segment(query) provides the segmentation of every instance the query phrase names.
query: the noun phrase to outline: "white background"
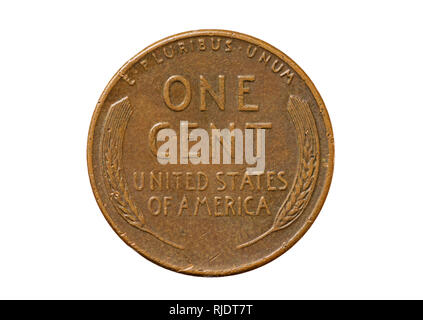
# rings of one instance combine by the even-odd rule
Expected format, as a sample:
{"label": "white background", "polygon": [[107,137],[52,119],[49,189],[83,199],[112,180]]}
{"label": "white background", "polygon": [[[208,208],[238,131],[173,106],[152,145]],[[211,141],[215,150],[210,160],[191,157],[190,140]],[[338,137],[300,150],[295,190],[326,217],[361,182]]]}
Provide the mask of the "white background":
{"label": "white background", "polygon": [[[217,299],[371,298],[423,298],[423,282],[422,137],[423,5],[418,1],[194,1],[40,1],[2,1],[0,5],[0,147],[0,298],[60,298]],[[250,34],[274,45],[291,57],[306,71],[322,95],[330,114],[335,136],[335,172],[328,198],[315,224],[293,248],[275,261],[251,272],[223,278],[201,278],[178,274],[159,267],[141,257],[118,238],[101,214],[91,191],[86,167],[86,141],[92,113],[102,90],[121,65],[149,44],[175,33],[202,28],[228,29]]]}

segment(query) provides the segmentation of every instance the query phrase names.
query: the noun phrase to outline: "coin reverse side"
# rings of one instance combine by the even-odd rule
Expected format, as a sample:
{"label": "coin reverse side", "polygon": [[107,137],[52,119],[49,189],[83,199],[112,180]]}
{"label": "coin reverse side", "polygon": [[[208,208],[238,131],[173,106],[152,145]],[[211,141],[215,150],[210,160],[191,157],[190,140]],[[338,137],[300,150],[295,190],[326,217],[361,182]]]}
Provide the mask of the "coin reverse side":
{"label": "coin reverse side", "polygon": [[93,191],[103,214],[116,233],[130,246],[146,258],[168,269],[187,274],[205,276],[220,276],[240,273],[260,266],[283,254],[301,238],[315,220],[327,195],[333,171],[334,141],[329,117],[322,99],[308,76],[285,54],[261,40],[235,32],[219,30],[201,30],[182,33],[164,39],[146,48],[125,64],[110,81],[97,104],[92,120],[88,140],[88,168]]}

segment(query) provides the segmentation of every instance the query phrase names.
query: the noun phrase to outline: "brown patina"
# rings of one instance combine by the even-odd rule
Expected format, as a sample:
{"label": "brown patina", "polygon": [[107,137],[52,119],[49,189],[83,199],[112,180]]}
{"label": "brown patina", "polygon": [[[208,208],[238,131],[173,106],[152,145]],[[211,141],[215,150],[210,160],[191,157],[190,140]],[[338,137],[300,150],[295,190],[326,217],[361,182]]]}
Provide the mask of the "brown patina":
{"label": "brown patina", "polygon": [[219,30],[201,30],[183,33],[166,38],[146,48],[125,64],[110,81],[99,100],[92,119],[88,141],[88,169],[93,190],[100,208],[110,225],[125,242],[146,258],[166,268],[188,274],[206,276],[221,276],[243,272],[260,266],[283,254],[301,238],[315,220],[327,195],[333,171],[334,143],[330,120],[322,99],[308,76],[285,54],[261,40],[235,32]]}

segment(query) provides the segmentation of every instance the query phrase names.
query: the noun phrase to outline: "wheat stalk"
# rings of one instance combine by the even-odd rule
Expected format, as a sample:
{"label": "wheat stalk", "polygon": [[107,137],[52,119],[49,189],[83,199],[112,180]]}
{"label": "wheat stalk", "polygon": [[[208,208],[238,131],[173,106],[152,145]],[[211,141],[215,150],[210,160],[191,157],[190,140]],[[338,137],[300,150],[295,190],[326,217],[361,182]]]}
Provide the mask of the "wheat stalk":
{"label": "wheat stalk", "polygon": [[316,166],[316,159],[311,146],[310,139],[307,135],[303,149],[303,156],[301,160],[301,169],[297,176],[293,191],[277,215],[274,222],[273,227],[276,230],[280,230],[288,226],[297,218],[304,208],[310,197],[311,197],[314,177],[313,173],[315,172]]}
{"label": "wheat stalk", "polygon": [[112,148],[107,148],[107,150],[105,153],[105,157],[106,171],[111,191],[110,193],[110,197],[114,204],[117,208],[120,215],[131,225],[138,228],[142,228],[144,226],[145,222],[143,215],[139,212],[137,208],[129,196],[128,192],[128,188],[125,182],[122,174],[122,170],[119,166],[118,158],[116,152],[112,152]]}
{"label": "wheat stalk", "polygon": [[128,223],[139,230],[147,233],[153,236],[159,240],[169,245],[182,250],[183,246],[177,244],[162,237],[148,228],[145,224],[145,220],[141,210],[139,210],[129,195],[128,186],[123,172],[122,159],[122,144],[125,130],[131,114],[132,114],[132,108],[127,97],[125,97],[112,105],[106,118],[106,121],[102,144],[104,157],[104,164],[105,170],[104,174],[106,183],[110,190],[109,196],[119,215]]}
{"label": "wheat stalk", "polygon": [[288,102],[288,110],[291,116],[297,131],[298,141],[300,145],[300,159],[294,184],[290,191],[287,198],[280,208],[271,227],[267,231],[253,239],[237,246],[238,249],[247,247],[266,237],[272,233],[283,229],[289,226],[299,217],[306,207],[310,199],[314,189],[318,173],[319,154],[318,150],[319,146],[317,128],[309,107],[307,103],[295,96],[291,96]]}

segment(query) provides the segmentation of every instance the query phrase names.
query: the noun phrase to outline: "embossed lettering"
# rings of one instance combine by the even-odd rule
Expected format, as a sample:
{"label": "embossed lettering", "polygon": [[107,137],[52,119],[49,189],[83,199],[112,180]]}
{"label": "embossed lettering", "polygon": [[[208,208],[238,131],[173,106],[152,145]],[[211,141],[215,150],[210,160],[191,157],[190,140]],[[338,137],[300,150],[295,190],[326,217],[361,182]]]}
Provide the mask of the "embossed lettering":
{"label": "embossed lettering", "polygon": [[284,171],[280,171],[277,176],[279,180],[282,184],[282,185],[280,188],[279,186],[279,190],[286,190],[286,189],[288,185],[288,183],[283,176],[285,172]]}
{"label": "embossed lettering", "polygon": [[193,173],[191,172],[186,172],[185,177],[185,190],[187,191],[191,191],[195,190],[195,188],[193,178]]}
{"label": "embossed lettering", "polygon": [[168,214],[168,207],[170,206],[170,202],[169,201],[173,199],[172,197],[168,196],[164,196],[163,201],[164,215],[167,216]]}
{"label": "embossed lettering", "polygon": [[157,56],[153,51],[152,55],[157,64],[161,64],[163,61],[163,59],[159,57],[157,57]]}
{"label": "embossed lettering", "polygon": [[[185,109],[189,104],[191,100],[191,87],[189,82],[187,79],[180,75],[173,75],[166,81],[163,90],[163,94],[164,100],[166,104],[171,110],[176,111],[181,111]],[[184,98],[178,105],[174,105],[171,100],[170,97],[170,89],[171,85],[175,82],[180,82],[185,88],[185,94]]]}
{"label": "embossed lettering", "polygon": [[144,189],[145,177],[144,172],[141,172],[141,177],[140,182],[137,182],[137,178],[138,174],[137,171],[134,171],[133,176],[134,185],[136,190],[141,191]]}
{"label": "embossed lettering", "polygon": [[179,207],[178,214],[176,215],[181,216],[182,214],[184,209],[188,209],[188,203],[186,195],[184,195]]}
{"label": "embossed lettering", "polygon": [[267,65],[267,64],[271,58],[271,55],[270,54],[268,55],[267,56],[265,51],[263,51],[263,52],[259,59],[259,62],[264,62],[265,65]]}
{"label": "embossed lettering", "polygon": [[231,52],[232,50],[231,42],[232,44],[232,39],[227,39],[225,42],[225,52]]}
{"label": "embossed lettering", "polygon": [[224,75],[219,75],[218,78],[218,94],[214,91],[209,83],[203,75],[200,75],[200,110],[202,111],[207,110],[206,103],[206,92],[208,92],[213,99],[214,99],[220,110],[224,110],[225,108],[225,79]]}
{"label": "embossed lettering", "polygon": [[272,186],[272,184],[273,176],[277,174],[276,173],[275,171],[267,171],[266,178],[267,176],[267,190],[269,191],[273,191],[277,190],[276,187]]}
{"label": "embossed lettering", "polygon": [[155,186],[157,185],[157,187],[160,190],[162,190],[162,172],[158,172],[157,175],[152,171],[151,173],[150,171],[150,190],[155,190],[156,188]]}
{"label": "embossed lettering", "polygon": [[282,74],[281,72],[280,77],[282,77],[286,76],[287,78],[287,83],[290,84],[294,76],[294,73],[289,69],[285,70]]}
{"label": "embossed lettering", "polygon": [[255,215],[259,215],[261,210],[264,209],[266,210],[267,215],[271,215],[270,211],[267,204],[264,196],[261,196]]}
{"label": "embossed lettering", "polygon": [[254,198],[251,196],[249,196],[245,198],[243,202],[244,208],[245,213],[248,215],[253,215],[256,214],[252,211],[249,211],[247,207],[249,201],[250,201]]}
{"label": "embossed lettering", "polygon": [[[151,213],[155,216],[159,215],[161,210],[161,203],[159,198],[155,196],[151,197],[150,198],[148,201],[148,207]],[[155,208],[154,210],[153,202],[156,202],[157,204],[156,210]]]}
{"label": "embossed lettering", "polygon": [[163,52],[165,56],[169,59],[173,58],[174,56],[174,51],[172,45],[171,45],[167,47],[163,47]]}
{"label": "embossed lettering", "polygon": [[219,206],[220,208],[222,198],[218,196],[215,196],[214,199],[214,206],[215,210],[214,215],[217,216],[223,216],[223,212],[219,211]]}
{"label": "embossed lettering", "polygon": [[212,215],[209,205],[207,201],[207,197],[202,197],[204,198],[200,200],[199,196],[198,198],[197,196],[196,201],[197,199],[194,212],[194,216],[198,216],[196,215],[198,214],[200,205],[206,205],[209,217],[210,216]]}
{"label": "embossed lettering", "polygon": [[184,53],[188,53],[188,51],[185,46],[185,43],[182,41],[180,41],[179,43],[178,41],[179,51],[182,55]]}
{"label": "embossed lettering", "polygon": [[250,45],[249,45],[247,49],[247,55],[249,58],[253,58],[255,56],[257,49],[257,48],[255,45],[254,47]]}
{"label": "embossed lettering", "polygon": [[[208,177],[206,173],[199,171],[201,172],[197,172],[197,184],[198,190],[203,191],[207,189],[208,185]],[[202,177],[203,177],[204,184],[203,185],[201,184],[202,180],[201,176]]]}
{"label": "embossed lettering", "polygon": [[[211,46],[212,50],[216,51],[219,50],[220,46],[221,39],[219,38],[216,39],[212,37],[211,40]],[[215,42],[216,40],[216,44]]]}
{"label": "embossed lettering", "polygon": [[206,50],[205,40],[203,38],[199,38],[198,40],[199,44],[199,50],[202,51]]}
{"label": "embossed lettering", "polygon": [[238,110],[243,111],[258,111],[259,107],[258,105],[249,104],[245,104],[244,97],[245,94],[250,92],[250,88],[245,86],[245,82],[254,82],[255,80],[255,76],[253,75],[239,75],[238,78]]}
{"label": "embossed lettering", "polygon": [[142,60],[141,59],[140,63],[143,67],[145,71],[146,70],[148,69],[147,66],[148,68],[148,63],[146,59]]}
{"label": "embossed lettering", "polygon": [[274,73],[276,73],[280,71],[284,65],[281,61],[278,67],[277,65],[279,61],[278,60],[277,58],[275,61],[274,59],[274,61],[271,68]]}
{"label": "embossed lettering", "polygon": [[216,178],[218,182],[222,184],[222,186],[218,187],[217,190],[219,191],[223,191],[225,190],[227,186],[225,181],[222,178],[222,177],[224,174],[224,172],[217,172],[216,174]]}

